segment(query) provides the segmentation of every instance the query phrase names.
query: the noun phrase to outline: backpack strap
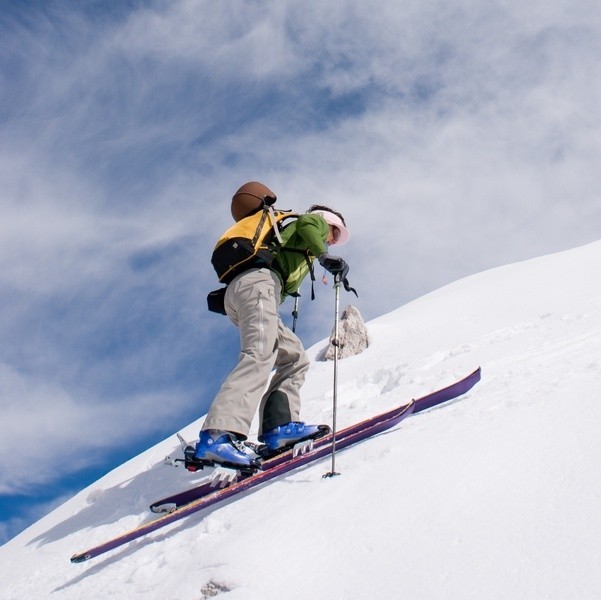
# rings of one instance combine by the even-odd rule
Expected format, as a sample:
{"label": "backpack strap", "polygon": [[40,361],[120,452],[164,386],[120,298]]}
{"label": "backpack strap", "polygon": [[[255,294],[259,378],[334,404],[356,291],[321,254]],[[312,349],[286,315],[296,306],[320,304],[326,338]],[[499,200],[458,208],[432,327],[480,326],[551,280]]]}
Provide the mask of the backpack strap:
{"label": "backpack strap", "polygon": [[296,253],[303,254],[307,264],[309,270],[311,281],[311,300],[315,300],[314,284],[316,279],[315,277],[314,264],[313,266],[312,256],[309,250],[305,250],[296,248],[281,247],[279,251],[286,252],[291,252]]}
{"label": "backpack strap", "polygon": [[281,247],[283,244],[283,240],[280,231],[280,227],[276,219],[273,207],[272,205],[266,205],[263,210],[268,214],[276,237]]}
{"label": "backpack strap", "polygon": [[265,208],[263,209],[263,213],[261,218],[258,224],[254,235],[252,239],[252,246],[256,246],[260,236],[266,220],[268,216],[269,210],[273,215],[273,211],[270,206],[269,209]]}

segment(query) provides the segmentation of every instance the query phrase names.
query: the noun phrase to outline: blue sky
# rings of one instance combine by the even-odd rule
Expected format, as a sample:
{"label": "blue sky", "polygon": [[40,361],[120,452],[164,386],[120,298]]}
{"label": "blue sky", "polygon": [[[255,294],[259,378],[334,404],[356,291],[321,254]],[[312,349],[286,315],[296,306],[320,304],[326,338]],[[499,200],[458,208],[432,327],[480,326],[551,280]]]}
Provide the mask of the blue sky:
{"label": "blue sky", "polygon": [[[598,240],[601,217],[601,9],[595,0],[503,1],[338,2],[294,1],[51,1],[0,3],[0,406],[1,410],[0,543],[103,473],[202,415],[237,356],[237,332],[226,320],[205,310],[205,294],[217,286],[208,258],[217,236],[230,224],[229,197],[245,180],[261,179],[278,194],[280,207],[303,210],[315,202],[330,204],[345,214],[353,236],[344,253],[351,266],[350,281],[360,292],[357,306],[368,320],[458,278],[492,267]],[[316,303],[303,298],[299,334],[308,346],[327,336],[332,323],[331,288],[319,288]],[[283,305],[288,322],[292,305]]]}

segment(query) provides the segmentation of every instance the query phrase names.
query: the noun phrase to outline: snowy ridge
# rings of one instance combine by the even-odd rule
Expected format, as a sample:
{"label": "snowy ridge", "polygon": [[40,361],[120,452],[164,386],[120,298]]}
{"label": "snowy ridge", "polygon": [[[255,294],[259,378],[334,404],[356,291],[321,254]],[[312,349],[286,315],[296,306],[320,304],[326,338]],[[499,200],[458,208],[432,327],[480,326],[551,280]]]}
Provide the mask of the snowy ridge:
{"label": "snowy ridge", "polygon": [[[202,479],[162,464],[165,456],[177,450],[175,435],[111,472],[0,548],[0,585],[5,599],[145,598],[191,600],[213,597],[232,599],[352,599],[402,597],[414,599],[597,598],[601,583],[598,565],[601,558],[600,479],[596,462],[601,453],[601,399],[601,241],[570,251],[487,271],[451,284],[369,323],[370,347],[364,354],[340,362],[339,426],[345,426],[447,384],[482,365],[481,383],[460,400],[408,419],[396,429],[341,453],[336,463],[343,476],[324,481],[325,461],[298,471],[236,500],[192,517],[87,564],[71,565],[70,555],[151,518],[146,508],[154,499]],[[331,419],[331,365],[314,361],[304,391],[304,419],[327,422]],[[181,433],[190,440],[196,436],[200,420]],[[309,351],[313,358],[324,348],[321,343]]]}

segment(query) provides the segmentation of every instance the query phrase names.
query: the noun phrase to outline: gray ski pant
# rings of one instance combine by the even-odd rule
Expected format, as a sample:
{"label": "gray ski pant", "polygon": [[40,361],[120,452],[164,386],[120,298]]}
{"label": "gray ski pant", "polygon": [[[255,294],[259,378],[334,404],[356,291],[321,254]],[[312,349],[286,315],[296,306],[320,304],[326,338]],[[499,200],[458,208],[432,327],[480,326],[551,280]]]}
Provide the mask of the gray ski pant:
{"label": "gray ski pant", "polygon": [[[225,308],[229,317],[239,329],[241,350],[238,364],[225,380],[211,405],[202,428],[234,432],[244,438],[248,436],[252,420],[258,407],[260,411],[260,433],[285,423],[300,420],[300,390],[309,366],[309,360],[299,339],[281,320],[278,312],[281,293],[281,285],[277,275],[267,268],[248,270],[237,277],[229,284],[225,296]],[[273,376],[267,387],[271,371],[275,368]]]}

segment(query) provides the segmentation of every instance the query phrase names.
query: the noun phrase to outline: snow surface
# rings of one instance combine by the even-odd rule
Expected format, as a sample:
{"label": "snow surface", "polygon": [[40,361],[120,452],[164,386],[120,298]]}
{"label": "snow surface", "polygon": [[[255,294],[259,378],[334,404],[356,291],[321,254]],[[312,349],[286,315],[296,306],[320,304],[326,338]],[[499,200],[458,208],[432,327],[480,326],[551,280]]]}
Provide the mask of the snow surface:
{"label": "snow surface", "polygon": [[[277,480],[241,498],[198,514],[84,564],[70,564],[70,556],[148,520],[149,502],[201,479],[162,463],[165,456],[178,450],[175,435],[111,472],[0,548],[0,587],[2,599],[124,599],[199,600],[212,597],[250,600],[341,599],[598,599],[601,594],[601,476],[598,464],[601,453],[601,241],[569,251],[487,271],[449,285],[368,324],[371,344],[367,352],[340,362],[338,419],[340,428],[450,383],[482,365],[482,380],[467,396],[410,418],[393,430],[337,454],[338,478],[321,479],[330,466],[327,459]],[[313,362],[304,391],[304,419],[327,423],[331,417],[332,363]],[[192,423],[182,434],[193,440],[201,422]],[[314,359],[323,348],[322,343],[309,351]]]}

